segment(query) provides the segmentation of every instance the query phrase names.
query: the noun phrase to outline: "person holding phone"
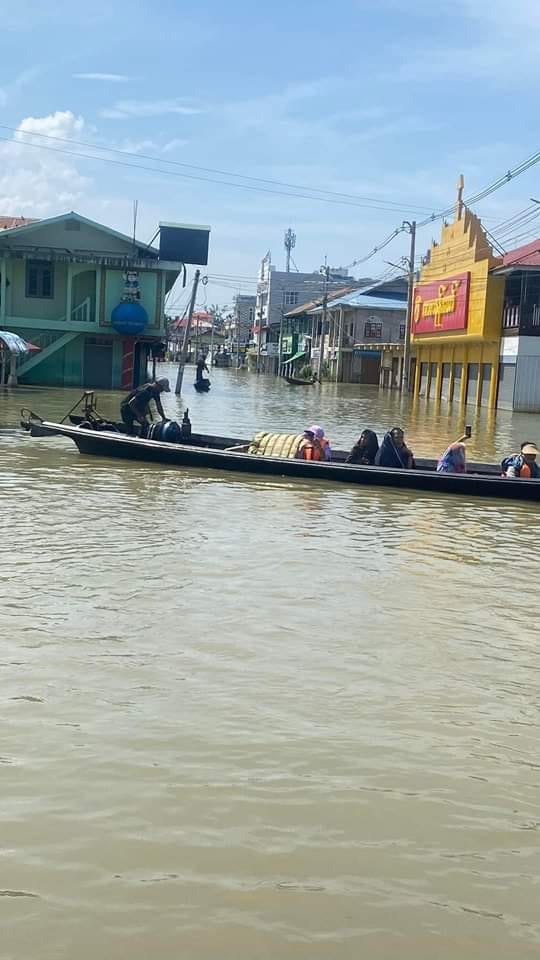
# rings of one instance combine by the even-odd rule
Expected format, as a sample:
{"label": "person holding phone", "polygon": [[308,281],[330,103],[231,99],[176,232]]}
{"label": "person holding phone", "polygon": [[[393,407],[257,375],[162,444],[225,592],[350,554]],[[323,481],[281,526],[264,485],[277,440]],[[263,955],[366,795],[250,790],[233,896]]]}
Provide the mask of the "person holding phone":
{"label": "person holding phone", "polygon": [[471,437],[471,429],[468,425],[465,430],[465,435],[458,440],[448,446],[438,461],[436,471],[439,473],[453,473],[462,474],[466,472],[466,454],[465,441]]}

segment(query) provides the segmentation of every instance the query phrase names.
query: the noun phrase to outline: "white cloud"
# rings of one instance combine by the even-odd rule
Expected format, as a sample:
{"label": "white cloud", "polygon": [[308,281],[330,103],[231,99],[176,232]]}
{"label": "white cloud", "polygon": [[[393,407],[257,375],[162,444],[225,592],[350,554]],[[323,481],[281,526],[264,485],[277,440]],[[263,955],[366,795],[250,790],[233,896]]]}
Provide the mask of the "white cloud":
{"label": "white cloud", "polygon": [[133,140],[125,139],[120,142],[116,148],[121,150],[127,153],[136,154],[153,152],[154,153],[159,152],[160,148],[156,142],[150,139]]}
{"label": "white cloud", "polygon": [[41,134],[68,139],[76,139],[84,129],[84,120],[69,111],[59,111],[44,117],[27,117],[19,124],[17,131],[9,142],[0,144],[0,213],[10,215],[33,215],[38,217],[51,215],[74,208],[86,194],[92,181],[80,174],[72,159],[59,153],[26,147],[26,143],[43,145],[44,140],[34,134]]}
{"label": "white cloud", "polygon": [[200,114],[204,111],[199,107],[194,106],[176,99],[164,99],[162,100],[122,100],[115,102],[111,108],[105,108],[100,111],[100,116],[105,119],[115,119],[135,117],[142,118],[155,117],[173,114],[188,116]]}
{"label": "white cloud", "polygon": [[174,138],[162,145],[161,152],[164,153],[170,153],[182,148],[186,146],[189,142],[188,140],[179,138]]}
{"label": "white cloud", "polygon": [[129,80],[129,76],[112,73],[104,73],[97,72],[93,73],[79,73],[73,74],[73,77],[80,80],[89,81],[120,83],[124,83]]}

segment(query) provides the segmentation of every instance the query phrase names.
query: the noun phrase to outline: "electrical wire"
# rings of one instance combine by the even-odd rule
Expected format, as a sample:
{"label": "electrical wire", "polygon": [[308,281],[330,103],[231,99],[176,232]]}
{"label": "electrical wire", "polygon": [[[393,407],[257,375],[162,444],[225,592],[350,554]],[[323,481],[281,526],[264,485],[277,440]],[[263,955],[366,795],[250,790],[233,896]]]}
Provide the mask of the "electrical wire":
{"label": "electrical wire", "polygon": [[[109,157],[89,154],[25,140],[0,136],[0,141],[15,145],[39,149],[83,159],[101,162],[163,175],[233,187],[239,189],[342,205],[386,212],[399,212],[409,214],[419,208],[396,201],[387,201],[374,198],[357,198],[353,195],[341,194],[314,188],[291,185],[277,181],[266,181],[262,179],[245,177],[258,183],[274,183],[287,187],[286,191],[245,183],[236,183],[215,178],[185,173],[175,170],[169,170],[162,167],[150,167],[144,164],[130,162]],[[70,140],[30,131],[22,131],[0,124],[0,128],[11,130],[32,137],[39,137],[76,145],[86,146],[94,150],[113,153],[136,158],[147,158],[156,163],[192,167],[177,161],[170,161],[131,152],[89,144],[84,141]],[[305,193],[289,192],[289,189],[310,191]],[[210,168],[193,167],[203,171]],[[318,195],[326,192],[328,196]],[[238,177],[243,175],[229,174]],[[430,209],[424,206],[422,210]]]}
{"label": "electrical wire", "polygon": [[[483,189],[478,193],[465,199],[462,203],[469,208],[492,194],[529,169],[540,161],[540,152],[536,152]],[[376,246],[366,255],[353,261],[347,268],[351,268],[365,262],[374,256],[397,236],[408,229],[404,223],[401,227],[397,227],[390,236]],[[452,213],[455,208],[454,204],[415,224],[417,229],[444,218]]]}

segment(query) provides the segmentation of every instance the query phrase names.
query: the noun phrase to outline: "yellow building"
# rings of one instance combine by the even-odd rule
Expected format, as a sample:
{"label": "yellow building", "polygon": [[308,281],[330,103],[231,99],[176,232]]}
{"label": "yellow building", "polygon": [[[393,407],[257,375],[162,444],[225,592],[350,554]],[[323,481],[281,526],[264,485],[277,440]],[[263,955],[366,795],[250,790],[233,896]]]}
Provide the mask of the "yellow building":
{"label": "yellow building", "polygon": [[460,178],[456,208],[455,222],[443,227],[440,244],[433,244],[414,290],[411,326],[411,341],[414,358],[414,395],[492,407],[496,406],[504,290],[504,278],[492,276],[489,272],[502,263],[502,258],[495,256],[479,219],[463,205],[463,178]]}

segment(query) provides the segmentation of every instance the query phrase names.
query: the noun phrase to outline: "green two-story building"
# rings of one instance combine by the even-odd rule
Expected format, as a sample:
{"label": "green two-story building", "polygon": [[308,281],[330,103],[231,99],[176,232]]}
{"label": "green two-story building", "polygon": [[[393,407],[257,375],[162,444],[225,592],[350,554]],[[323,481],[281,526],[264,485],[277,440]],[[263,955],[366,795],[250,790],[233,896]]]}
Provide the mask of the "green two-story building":
{"label": "green two-story building", "polygon": [[145,380],[148,360],[165,339],[165,299],[184,263],[162,259],[158,248],[142,244],[123,234],[71,212],[51,219],[30,222],[0,231],[0,329],[15,333],[40,349],[21,357],[16,374],[21,384],[129,389]]}

